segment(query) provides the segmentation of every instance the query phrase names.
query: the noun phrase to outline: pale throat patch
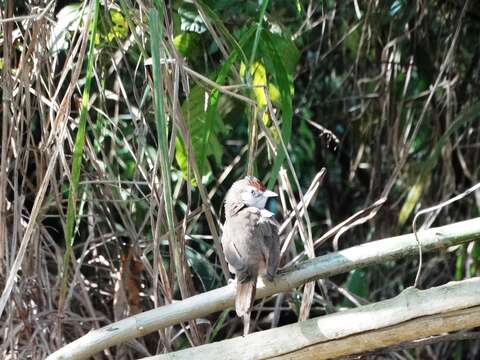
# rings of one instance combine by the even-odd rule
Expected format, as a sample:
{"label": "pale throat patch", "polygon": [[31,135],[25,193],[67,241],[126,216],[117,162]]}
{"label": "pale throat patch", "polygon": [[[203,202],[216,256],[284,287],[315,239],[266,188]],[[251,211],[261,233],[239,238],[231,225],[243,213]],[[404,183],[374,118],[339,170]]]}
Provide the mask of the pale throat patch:
{"label": "pale throat patch", "polygon": [[259,192],[258,191],[255,187],[251,186],[247,186],[246,190],[241,193],[241,197],[244,203],[248,206],[256,207],[257,208],[261,209],[265,208],[266,203],[268,199],[267,197],[263,196],[263,194]]}
{"label": "pale throat patch", "polygon": [[262,218],[270,218],[274,216],[274,213],[271,212],[265,209],[260,209],[256,207],[249,207],[248,210],[253,213],[260,213],[260,214]]}

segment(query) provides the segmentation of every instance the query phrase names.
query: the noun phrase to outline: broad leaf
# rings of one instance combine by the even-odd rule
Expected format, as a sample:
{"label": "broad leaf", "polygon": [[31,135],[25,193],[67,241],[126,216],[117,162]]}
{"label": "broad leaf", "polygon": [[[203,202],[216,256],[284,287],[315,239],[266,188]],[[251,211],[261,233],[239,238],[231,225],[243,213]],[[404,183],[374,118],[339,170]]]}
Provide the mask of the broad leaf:
{"label": "broad leaf", "polygon": [[[298,52],[294,46],[290,47],[286,47],[289,41],[283,40],[281,36],[263,31],[260,43],[260,50],[268,71],[272,74],[274,82],[278,87],[280,94],[280,107],[282,114],[282,120],[281,135],[285,145],[288,145],[291,136],[293,111],[292,106],[292,99],[293,77],[288,75],[288,70],[292,71],[295,67],[293,63],[286,59],[290,57],[298,61]],[[271,176],[267,187],[271,188],[275,182],[282,164],[285,158],[285,153],[282,146],[278,146],[279,151],[272,167]],[[289,50],[289,53],[284,52]]]}
{"label": "broad leaf", "polygon": [[[210,165],[206,159],[213,154],[215,159],[220,164],[222,153],[222,148],[216,135],[224,129],[218,114],[212,114],[207,122],[207,113],[205,110],[209,95],[204,89],[198,86],[194,86],[191,90],[189,95],[182,105],[182,112],[188,127],[191,139],[193,153],[197,161],[201,175],[206,175],[210,170]],[[176,161],[185,177],[187,173],[187,150],[183,141],[177,141],[176,146]]]}

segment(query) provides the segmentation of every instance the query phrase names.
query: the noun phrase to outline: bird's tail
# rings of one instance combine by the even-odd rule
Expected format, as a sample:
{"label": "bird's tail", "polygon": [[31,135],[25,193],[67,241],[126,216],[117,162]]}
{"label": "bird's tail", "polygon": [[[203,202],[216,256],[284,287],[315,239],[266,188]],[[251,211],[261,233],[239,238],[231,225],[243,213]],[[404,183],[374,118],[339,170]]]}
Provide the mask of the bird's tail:
{"label": "bird's tail", "polygon": [[256,282],[251,280],[243,282],[238,282],[236,292],[235,306],[236,312],[238,317],[243,317],[244,321],[244,336],[248,334],[249,330],[250,320],[250,312],[254,302],[256,289]]}

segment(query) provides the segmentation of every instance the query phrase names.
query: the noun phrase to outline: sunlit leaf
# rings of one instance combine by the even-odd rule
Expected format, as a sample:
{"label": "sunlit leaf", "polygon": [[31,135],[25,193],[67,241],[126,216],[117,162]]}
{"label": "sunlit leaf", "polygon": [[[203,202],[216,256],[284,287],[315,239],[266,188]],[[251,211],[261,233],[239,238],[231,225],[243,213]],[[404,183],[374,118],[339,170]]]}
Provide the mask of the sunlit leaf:
{"label": "sunlit leaf", "polygon": [[278,87],[271,83],[269,83],[268,86],[268,91],[270,98],[270,99],[274,105],[279,105],[280,103],[281,96]]}
{"label": "sunlit leaf", "polygon": [[108,32],[106,37],[108,41],[112,41],[116,38],[120,39],[124,39],[127,37],[128,33],[128,26],[127,22],[123,16],[120,11],[111,10],[110,13],[111,18],[113,25],[109,32]]}
{"label": "sunlit leaf", "polygon": [[173,42],[175,47],[183,56],[187,57],[192,60],[196,58],[200,53],[199,40],[199,36],[197,33],[189,32],[184,32],[176,36],[175,35]]}
{"label": "sunlit leaf", "polygon": [[426,184],[420,180],[412,186],[402,207],[399,214],[399,218],[398,222],[401,227],[408,219],[418,202],[422,194],[424,187]]}
{"label": "sunlit leaf", "polygon": [[[198,88],[197,92],[190,102],[186,103],[182,107],[183,113],[188,112],[190,115],[184,115],[189,126],[192,139],[192,143],[193,151],[197,161],[201,175],[206,175],[210,168],[207,157],[212,154],[216,156],[216,161],[220,162],[222,153],[222,148],[217,138],[216,134],[223,130],[223,123],[219,115],[218,108],[220,93],[217,89],[213,89],[209,95],[205,93],[198,94],[203,90]],[[228,74],[231,70],[233,65],[243,53],[240,46],[234,48],[229,56],[219,69],[215,82],[220,85],[224,84]],[[244,44],[254,33],[250,30],[245,32],[239,44]],[[205,103],[207,107],[206,116],[204,111]],[[193,115],[197,115],[196,119]]]}
{"label": "sunlit leaf", "polygon": [[[267,104],[264,90],[268,85],[267,80],[267,76],[265,66],[259,62],[255,62],[249,69],[249,73],[252,77],[252,81],[253,93],[256,102],[260,108],[264,108]],[[246,67],[243,62],[240,67],[240,75],[245,77],[246,73]]]}

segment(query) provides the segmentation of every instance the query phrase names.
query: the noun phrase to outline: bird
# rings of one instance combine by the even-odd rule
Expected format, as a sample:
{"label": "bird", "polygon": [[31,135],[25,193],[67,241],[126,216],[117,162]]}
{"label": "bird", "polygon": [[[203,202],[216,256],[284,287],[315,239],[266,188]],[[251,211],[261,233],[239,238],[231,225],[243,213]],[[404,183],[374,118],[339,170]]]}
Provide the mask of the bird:
{"label": "bird", "polygon": [[225,221],[223,226],[222,245],[226,261],[230,272],[235,274],[236,290],[235,305],[236,315],[244,319],[244,336],[249,333],[250,321],[250,315],[255,298],[257,277],[264,276],[269,282],[273,281],[279,264],[280,254],[280,248],[278,226],[273,213],[265,209],[266,204],[269,198],[279,196],[274,192],[266,189],[260,180],[252,176],[248,176],[236,181],[228,191],[225,200]]}

